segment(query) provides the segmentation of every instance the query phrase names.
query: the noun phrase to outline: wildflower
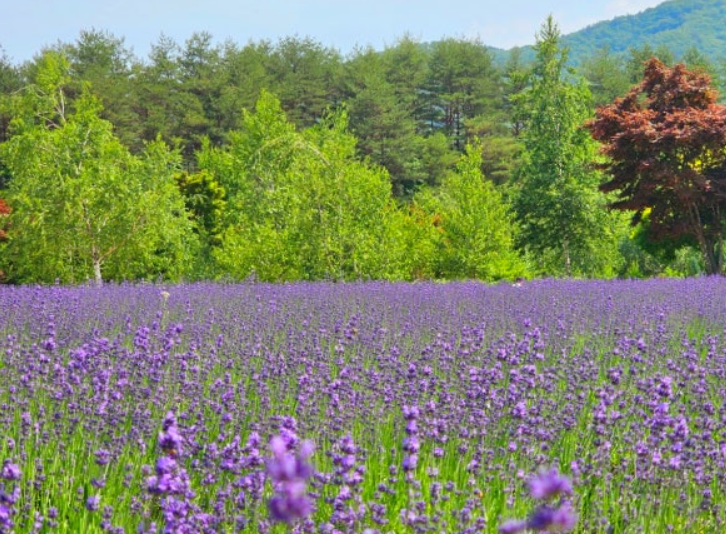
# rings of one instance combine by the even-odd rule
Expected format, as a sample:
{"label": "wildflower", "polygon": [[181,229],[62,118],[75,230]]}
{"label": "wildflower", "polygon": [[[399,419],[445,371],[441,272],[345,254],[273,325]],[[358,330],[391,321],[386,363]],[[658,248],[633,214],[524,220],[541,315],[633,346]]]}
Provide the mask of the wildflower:
{"label": "wildflower", "polygon": [[529,483],[530,488],[530,492],[533,498],[541,500],[548,500],[560,495],[572,495],[572,487],[571,482],[567,478],[560,475],[556,469],[553,469],[548,472],[541,474],[532,478]]}
{"label": "wildflower", "polygon": [[111,454],[108,450],[104,449],[100,449],[94,452],[96,459],[97,465],[102,466],[109,464]]}
{"label": "wildflower", "polygon": [[[535,509],[530,515],[526,521],[518,520],[508,520],[499,527],[500,534],[517,534],[526,530],[531,530],[535,532],[559,532],[564,533],[572,531],[576,523],[576,515],[569,501],[560,501],[560,505],[556,506],[546,502]],[[557,497],[568,496],[573,492],[572,485],[569,479],[559,474],[556,468],[531,478],[529,484],[532,497],[539,500],[551,501]]]}
{"label": "wildflower", "polygon": [[402,464],[403,469],[406,474],[408,479],[410,479],[418,464],[418,452],[420,449],[420,444],[418,438],[418,429],[417,420],[420,414],[418,406],[403,406],[403,412],[404,418],[407,422],[404,430],[407,435],[403,441],[403,448],[405,453]]}
{"label": "wildflower", "polygon": [[9,529],[13,527],[13,509],[0,503],[0,532],[4,532],[5,528]]}
{"label": "wildflower", "polygon": [[524,531],[528,526],[526,521],[516,520],[508,520],[499,527],[500,534],[517,534]]}
{"label": "wildflower", "polygon": [[576,516],[569,503],[565,502],[558,508],[552,508],[546,505],[538,508],[531,515],[527,522],[527,527],[536,531],[561,532],[570,532],[574,527],[576,523]]}
{"label": "wildflower", "polygon": [[313,450],[313,444],[308,441],[302,443],[298,454],[294,456],[287,450],[290,442],[281,436],[275,436],[270,443],[273,456],[267,463],[267,473],[271,478],[275,487],[275,495],[269,500],[269,507],[270,515],[273,520],[288,523],[298,519],[307,517],[312,511],[312,504],[306,494],[306,482],[312,475],[312,468],[307,461]]}
{"label": "wildflower", "polygon": [[19,480],[21,477],[21,471],[18,465],[6,460],[0,473],[0,478],[11,481],[15,480]]}
{"label": "wildflower", "polygon": [[100,497],[96,495],[94,496],[89,496],[86,501],[86,508],[90,511],[96,511],[99,509],[100,501]]}
{"label": "wildflower", "polygon": [[163,430],[159,435],[159,445],[162,450],[171,456],[176,456],[180,453],[183,439],[178,430],[175,415],[171,411],[167,413],[162,426]]}

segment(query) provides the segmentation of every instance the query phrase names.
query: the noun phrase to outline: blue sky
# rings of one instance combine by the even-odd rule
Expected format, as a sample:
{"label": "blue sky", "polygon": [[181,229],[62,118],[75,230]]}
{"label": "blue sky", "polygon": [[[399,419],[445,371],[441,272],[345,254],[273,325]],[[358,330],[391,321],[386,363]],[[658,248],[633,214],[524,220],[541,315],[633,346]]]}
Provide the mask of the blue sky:
{"label": "blue sky", "polygon": [[0,10],[0,45],[13,62],[28,60],[43,47],[60,41],[73,42],[82,29],[106,30],[124,39],[137,55],[144,57],[162,33],[181,43],[195,31],[209,31],[219,43],[228,37],[241,45],[251,40],[269,39],[273,41],[285,36],[307,36],[347,54],[357,45],[370,45],[378,49],[393,43],[406,32],[420,41],[430,41],[446,37],[479,37],[483,43],[504,48],[533,43],[535,33],[548,14],[552,14],[565,34],[598,21],[638,12],[663,2],[661,0],[308,0],[10,0]]}

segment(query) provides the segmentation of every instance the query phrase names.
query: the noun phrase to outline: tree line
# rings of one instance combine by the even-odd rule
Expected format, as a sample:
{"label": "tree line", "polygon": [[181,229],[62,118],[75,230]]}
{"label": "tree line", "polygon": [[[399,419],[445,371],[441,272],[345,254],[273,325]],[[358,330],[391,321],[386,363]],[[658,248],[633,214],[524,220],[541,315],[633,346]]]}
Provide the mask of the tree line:
{"label": "tree line", "polygon": [[[534,62],[524,62],[516,48],[501,66],[478,41],[448,39],[424,46],[407,36],[382,51],[360,48],[347,57],[308,38],[286,38],[281,41],[215,45],[208,33],[195,34],[182,46],[162,36],[144,62],[135,58],[120,39],[103,31],[84,31],[75,43],[59,43],[19,66],[0,59],[0,272],[7,283],[144,279],[256,279],[267,280],[374,279],[402,280],[476,278],[490,281],[536,276],[615,277],[712,272],[713,265],[696,230],[657,232],[652,199],[635,207],[636,227],[614,197],[624,186],[601,188],[611,170],[594,137],[607,144],[607,134],[585,126],[599,106],[625,95],[647,75],[646,61],[657,53],[646,46],[624,58],[600,49],[576,71],[569,66],[557,26],[550,17],[538,32]],[[687,64],[697,73],[714,72],[704,58],[692,51]],[[709,141],[708,172],[717,167],[715,138]],[[692,149],[691,166],[704,165],[704,152]],[[676,61],[664,49],[659,52],[664,68]]]}

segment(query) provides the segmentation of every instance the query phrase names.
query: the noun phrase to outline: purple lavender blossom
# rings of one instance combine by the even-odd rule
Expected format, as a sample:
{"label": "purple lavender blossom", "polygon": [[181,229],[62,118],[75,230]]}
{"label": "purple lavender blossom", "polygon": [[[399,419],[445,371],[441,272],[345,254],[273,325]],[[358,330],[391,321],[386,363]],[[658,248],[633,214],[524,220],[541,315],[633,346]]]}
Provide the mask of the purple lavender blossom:
{"label": "purple lavender blossom", "polygon": [[182,446],[183,440],[175,424],[163,430],[159,435],[159,447],[171,456],[175,456],[179,454]]}
{"label": "purple lavender blossom", "polygon": [[97,465],[103,466],[108,464],[110,460],[111,452],[106,449],[101,448],[95,451],[94,453],[96,460]]}
{"label": "purple lavender blossom", "polygon": [[[286,530],[261,516],[290,517],[319,509],[289,529],[304,534],[330,528],[330,532],[395,531],[403,517],[410,532],[489,532],[498,525],[480,525],[486,510],[520,506],[530,493],[543,499],[501,529],[569,529],[578,510],[567,484],[546,471],[528,480],[524,468],[558,461],[564,443],[575,444],[570,486],[594,496],[618,486],[622,508],[592,497],[583,508],[582,531],[601,531],[627,524],[627,530],[644,530],[642,510],[663,510],[679,520],[672,533],[717,532],[724,522],[724,493],[718,489],[726,471],[725,407],[726,317],[724,279],[617,281],[536,281],[513,294],[510,287],[469,283],[400,285],[386,284],[185,284],[174,290],[163,317],[159,315],[159,286],[55,287],[0,287],[0,343],[2,359],[0,448],[11,459],[0,458],[0,520],[21,531],[57,531],[88,513],[84,505],[89,491],[104,486],[101,501],[115,503],[113,517],[92,519],[105,532],[140,529],[193,533]],[[304,432],[321,446],[320,470],[308,478],[296,460]],[[279,432],[284,459],[272,469],[282,481],[269,485],[263,439]],[[67,488],[82,488],[71,506],[63,504]],[[52,335],[57,347],[46,351],[42,342]],[[152,465],[138,468],[152,453],[158,446]],[[80,449],[74,445],[79,432],[88,445]],[[524,496],[515,488],[530,483]],[[297,418],[275,416],[283,410]]]}
{"label": "purple lavender blossom", "polygon": [[548,500],[563,495],[571,495],[573,490],[572,485],[569,479],[560,475],[556,469],[551,469],[550,471],[536,475],[530,479],[529,486],[531,495],[534,499],[543,500]]}
{"label": "purple lavender blossom", "polygon": [[0,503],[0,532],[10,532],[14,525],[13,519],[14,513],[12,508],[4,504]]}
{"label": "purple lavender blossom", "polygon": [[100,498],[97,494],[92,496],[89,496],[86,500],[85,505],[86,509],[90,511],[94,511],[94,512],[99,510],[100,502]]}
{"label": "purple lavender blossom", "polygon": [[501,524],[498,529],[501,534],[517,534],[524,531],[529,527],[527,521],[515,520],[508,520]]}
{"label": "purple lavender blossom", "polygon": [[546,505],[541,506],[535,510],[526,522],[528,528],[535,531],[560,532],[564,533],[573,530],[576,523],[577,518],[569,503],[565,502],[557,508],[552,508]]}
{"label": "purple lavender blossom", "polygon": [[[570,532],[575,526],[577,519],[576,515],[569,501],[560,501],[559,505],[555,506],[546,503],[539,506],[532,512],[526,521],[518,520],[508,520],[499,527],[500,534],[515,534],[528,530],[536,532]],[[533,498],[538,500],[551,501],[556,498],[573,495],[572,484],[569,479],[560,475],[556,469],[552,469],[529,478],[530,492]]]}
{"label": "purple lavender blossom", "polygon": [[20,480],[21,476],[21,471],[18,465],[10,462],[11,461],[5,461],[2,468],[0,472],[0,478],[10,481]]}
{"label": "purple lavender blossom", "polygon": [[273,483],[275,494],[270,500],[268,504],[271,520],[288,523],[306,517],[311,513],[313,508],[312,503],[306,493],[307,488],[306,483],[313,473],[312,468],[308,462],[314,448],[312,442],[308,441],[302,442],[299,453],[295,455],[289,452],[290,441],[282,436],[274,436],[269,444],[273,456],[267,461],[266,470]]}

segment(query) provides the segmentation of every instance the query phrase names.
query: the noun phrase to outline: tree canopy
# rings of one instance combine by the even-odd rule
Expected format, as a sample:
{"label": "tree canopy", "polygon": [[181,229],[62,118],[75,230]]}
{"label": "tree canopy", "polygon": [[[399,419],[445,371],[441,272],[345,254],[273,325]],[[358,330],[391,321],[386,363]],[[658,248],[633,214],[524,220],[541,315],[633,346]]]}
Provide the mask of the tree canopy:
{"label": "tree canopy", "polygon": [[600,176],[590,167],[598,148],[581,125],[589,116],[589,91],[583,80],[572,79],[572,73],[566,69],[566,49],[560,48],[560,32],[550,16],[537,36],[537,59],[530,76],[529,87],[516,97],[518,112],[523,124],[522,139],[524,147],[522,161],[515,184],[514,206],[521,229],[519,236],[520,247],[532,254],[542,271],[562,273],[568,276],[597,271],[599,262],[594,261],[602,241],[609,238],[609,222],[604,207],[604,199],[597,189]]}
{"label": "tree canopy", "polygon": [[611,105],[599,109],[596,118],[588,124],[594,138],[604,143],[603,150],[610,160],[604,167],[611,178],[601,187],[603,191],[617,191],[617,199],[610,204],[614,208],[633,211],[635,224],[646,217],[652,236],[658,239],[690,236],[697,242],[709,273],[720,273],[723,269],[722,244],[726,220],[726,107],[716,103],[717,93],[711,88],[708,74],[688,70],[682,63],[671,69],[655,58],[648,63],[641,83]]}
{"label": "tree canopy", "polygon": [[17,281],[54,281],[76,282],[91,278],[100,283],[105,278],[121,279],[163,274],[173,277],[189,250],[192,234],[182,198],[173,181],[173,175],[179,164],[179,157],[159,140],[148,144],[141,155],[133,157],[114,135],[111,123],[100,118],[101,106],[96,99],[86,91],[75,101],[73,113],[67,109],[64,88],[67,76],[68,64],[63,56],[48,52],[43,59],[37,85],[29,86],[15,100],[16,114],[11,125],[11,138],[0,146],[0,157],[12,175],[6,198],[12,209],[8,219],[13,232],[4,250],[2,265],[8,276]]}
{"label": "tree canopy", "polygon": [[[500,64],[493,51],[476,40],[451,38],[424,44],[407,35],[381,50],[361,48],[346,56],[309,38],[290,37],[275,42],[219,43],[203,31],[180,43],[162,35],[146,59],[136,58],[123,39],[99,30],[83,31],[75,42],[52,45],[24,64],[14,66],[0,49],[0,195],[10,213],[0,214],[0,266],[9,282],[171,278],[355,279],[480,278],[491,281],[522,276],[634,276],[699,273],[698,234],[690,231],[664,241],[653,241],[663,229],[653,206],[644,207],[638,229],[630,233],[625,214],[604,209],[619,191],[598,192],[598,185],[609,178],[597,168],[604,160],[582,122],[592,117],[596,106],[610,103],[642,80],[645,63],[654,53],[668,66],[676,56],[663,46],[630,48],[625,56],[600,48],[574,69],[551,18],[539,33],[536,58],[517,48]],[[719,179],[721,151],[715,139],[710,150],[690,149],[678,155],[715,187]],[[697,72],[719,75],[720,64],[692,46],[680,59]],[[719,258],[716,215],[700,210],[706,248]]]}

